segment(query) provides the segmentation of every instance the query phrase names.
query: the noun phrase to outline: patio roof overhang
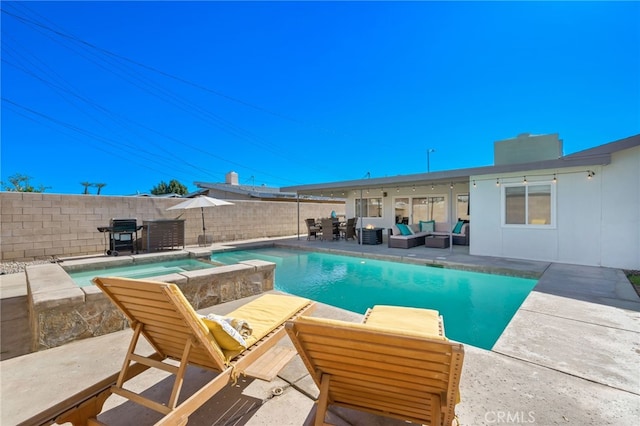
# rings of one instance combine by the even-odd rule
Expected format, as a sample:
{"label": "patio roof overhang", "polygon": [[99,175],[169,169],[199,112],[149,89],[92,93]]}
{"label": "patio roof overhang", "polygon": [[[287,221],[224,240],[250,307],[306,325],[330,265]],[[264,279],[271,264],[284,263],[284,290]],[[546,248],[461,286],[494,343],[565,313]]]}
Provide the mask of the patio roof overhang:
{"label": "patio roof overhang", "polygon": [[289,192],[294,192],[300,195],[327,196],[344,197],[351,191],[364,190],[374,188],[390,189],[408,187],[416,185],[444,184],[469,182],[472,176],[477,176],[503,174],[511,174],[520,172],[528,174],[537,170],[558,170],[573,167],[584,167],[609,164],[611,160],[611,152],[582,155],[574,155],[562,157],[558,159],[527,163],[480,167],[406,175],[399,175],[391,177],[373,178],[322,183],[284,187],[280,189]]}

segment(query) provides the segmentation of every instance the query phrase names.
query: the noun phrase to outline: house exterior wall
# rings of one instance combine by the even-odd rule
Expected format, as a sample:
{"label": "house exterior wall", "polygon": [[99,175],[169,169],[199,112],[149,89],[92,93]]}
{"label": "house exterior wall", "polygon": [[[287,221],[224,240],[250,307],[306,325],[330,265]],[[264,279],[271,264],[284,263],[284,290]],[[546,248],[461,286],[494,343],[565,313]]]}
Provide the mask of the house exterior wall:
{"label": "house exterior wall", "polygon": [[[471,219],[473,231],[470,243],[470,254],[505,257],[640,270],[640,146],[613,154],[610,165],[589,167],[596,175],[591,179],[587,179],[586,167],[569,169],[531,171],[528,182],[543,181],[550,182],[555,172],[557,179],[555,190],[555,225],[547,227],[512,227],[502,225],[502,193],[504,184],[511,182],[522,182],[525,171],[509,175],[494,175],[472,176],[471,181],[476,180],[476,188],[470,187]],[[498,178],[502,181],[500,186],[495,185]]]}
{"label": "house exterior wall", "polygon": [[476,185],[470,192],[470,205],[471,214],[470,225],[472,230],[469,247],[470,254],[493,256],[502,256],[502,236],[500,208],[501,199],[500,188],[495,185],[496,178],[484,176],[481,179],[475,178]]}
{"label": "house exterior wall", "polygon": [[640,269],[640,146],[631,149],[614,153],[612,157],[612,163],[615,167],[608,166],[603,168],[601,183],[602,189],[602,207],[601,211],[602,223],[602,243],[600,247],[600,255],[604,266],[632,269]]}
{"label": "house exterior wall", "polygon": [[[136,218],[139,226],[144,220],[185,218],[185,245],[195,245],[202,230],[201,209],[165,211],[184,200],[173,198],[133,197],[122,197],[87,195],[66,195],[39,193],[0,192],[0,261],[27,260],[95,254],[105,251],[105,238],[109,234],[97,232],[97,226],[108,226],[111,218]],[[338,212],[344,211],[344,203],[317,203],[309,202],[299,203],[299,224],[298,222],[298,202],[275,202],[234,200],[234,205],[204,209],[207,235],[212,235],[215,242],[294,235],[299,231],[306,235],[305,217],[327,217],[333,209]]]}
{"label": "house exterior wall", "polygon": [[251,195],[250,197],[249,193],[242,194],[235,192],[219,190],[220,189],[207,188],[207,193],[206,195],[210,197],[228,200],[251,200]]}
{"label": "house exterior wall", "polygon": [[[602,233],[600,207],[602,202],[601,197],[601,183],[603,175],[601,167],[593,167],[593,171],[597,174],[589,181],[583,168],[572,174],[566,174],[558,176],[557,193],[557,247],[555,255],[551,259],[559,262],[576,264],[593,265],[603,265],[599,255],[599,247],[601,243]],[[539,249],[544,250],[544,246]]]}

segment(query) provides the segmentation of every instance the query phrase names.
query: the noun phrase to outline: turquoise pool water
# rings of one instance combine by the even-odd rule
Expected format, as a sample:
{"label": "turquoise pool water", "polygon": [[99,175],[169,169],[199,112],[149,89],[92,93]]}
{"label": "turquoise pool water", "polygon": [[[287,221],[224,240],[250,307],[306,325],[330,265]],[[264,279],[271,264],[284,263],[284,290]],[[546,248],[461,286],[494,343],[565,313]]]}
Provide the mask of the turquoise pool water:
{"label": "turquoise pool water", "polygon": [[179,260],[164,261],[147,263],[116,267],[69,273],[71,277],[79,287],[94,285],[90,280],[97,276],[112,276],[128,278],[144,278],[194,270],[210,268],[215,267],[215,265],[193,259],[177,259]]}
{"label": "turquoise pool water", "polygon": [[486,349],[491,349],[523,301],[536,284],[536,280],[463,271],[313,252],[270,248],[244,251],[235,251],[213,254],[211,260],[230,265],[246,259],[260,259],[276,263],[275,288],[281,291],[309,298],[358,313],[364,313],[367,308],[380,304],[438,309],[443,316],[446,335],[451,339]]}

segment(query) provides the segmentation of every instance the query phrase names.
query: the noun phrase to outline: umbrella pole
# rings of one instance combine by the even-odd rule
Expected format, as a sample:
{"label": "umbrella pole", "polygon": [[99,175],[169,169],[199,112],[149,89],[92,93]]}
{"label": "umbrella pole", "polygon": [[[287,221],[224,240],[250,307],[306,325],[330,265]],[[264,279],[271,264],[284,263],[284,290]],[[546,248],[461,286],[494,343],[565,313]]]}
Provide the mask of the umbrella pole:
{"label": "umbrella pole", "polygon": [[205,220],[204,215],[204,209],[202,206],[201,209],[202,220],[203,238],[203,245],[205,246],[207,245],[206,236]]}

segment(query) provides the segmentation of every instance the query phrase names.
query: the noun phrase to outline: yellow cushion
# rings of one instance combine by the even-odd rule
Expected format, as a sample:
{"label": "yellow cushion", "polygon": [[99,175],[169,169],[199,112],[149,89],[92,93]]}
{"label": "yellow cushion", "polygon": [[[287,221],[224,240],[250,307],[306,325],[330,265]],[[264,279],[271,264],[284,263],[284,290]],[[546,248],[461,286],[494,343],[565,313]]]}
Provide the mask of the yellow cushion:
{"label": "yellow cushion", "polygon": [[376,305],[372,309],[370,314],[366,322],[366,325],[393,329],[430,337],[444,337],[440,331],[440,316],[437,310],[393,306],[381,305]]}
{"label": "yellow cushion", "polygon": [[186,314],[191,319],[193,324],[197,324],[200,329],[201,336],[208,341],[213,352],[218,356],[220,360],[224,360],[224,355],[219,345],[210,332],[207,326],[193,308],[177,285],[173,284],[169,284],[168,287],[175,298],[185,307],[184,311]]}
{"label": "yellow cushion", "polygon": [[299,317],[296,321],[307,323],[312,323],[337,326],[344,328],[379,332],[401,336],[425,338],[433,340],[448,340],[444,336],[432,335],[428,335],[420,331],[401,329],[385,326],[371,325],[368,323],[355,323],[325,318],[313,317]]}
{"label": "yellow cushion", "polygon": [[[242,319],[251,325],[252,330],[252,334],[245,338],[248,347],[260,340],[309,303],[309,299],[288,295],[270,294],[266,294],[229,313],[229,317]],[[225,357],[228,361],[243,351],[241,350],[227,350],[223,349]]]}

